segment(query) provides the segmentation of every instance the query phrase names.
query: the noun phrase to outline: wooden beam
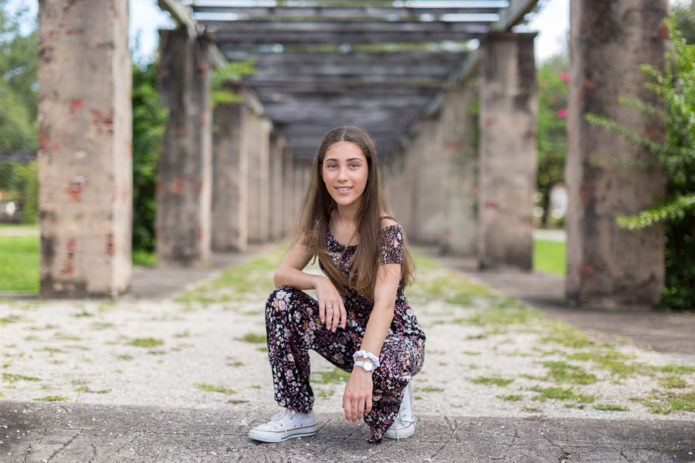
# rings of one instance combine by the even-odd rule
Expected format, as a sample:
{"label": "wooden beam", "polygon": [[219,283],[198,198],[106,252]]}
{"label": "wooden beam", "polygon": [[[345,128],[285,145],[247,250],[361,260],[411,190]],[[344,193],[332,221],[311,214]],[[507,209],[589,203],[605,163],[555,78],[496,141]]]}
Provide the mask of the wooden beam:
{"label": "wooden beam", "polygon": [[[539,0],[511,0],[508,7],[500,11],[500,19],[490,26],[492,31],[502,32],[509,31],[517,24],[521,21],[526,14],[535,8]],[[476,49],[473,53],[470,53],[458,71],[452,75],[449,81],[451,85],[456,85],[466,80],[476,73],[479,67],[481,60],[480,52]]]}
{"label": "wooden beam", "polygon": [[510,0],[508,7],[499,12],[500,19],[491,25],[491,30],[497,32],[503,32],[510,31],[512,27],[518,24],[523,20],[524,16],[535,8],[539,0]]}
{"label": "wooden beam", "polygon": [[276,33],[307,33],[311,32],[352,33],[399,33],[403,34],[420,32],[425,33],[429,32],[433,33],[440,32],[483,33],[487,32],[492,21],[449,22],[439,21],[274,21],[255,21],[251,20],[229,21],[215,21],[205,20],[199,22],[206,25],[209,30],[218,34],[223,32]]}
{"label": "wooden beam", "polygon": [[179,0],[156,0],[160,8],[161,9],[168,12],[176,24],[186,28],[190,38],[197,37],[198,33],[198,23],[193,17],[192,9],[185,5]]}
{"label": "wooden beam", "polygon": [[480,6],[471,7],[459,6],[426,7],[419,4],[415,7],[399,7],[392,4],[389,6],[356,6],[294,7],[278,6],[274,7],[246,6],[197,5],[193,7],[194,15],[207,14],[238,15],[239,19],[258,19],[283,18],[294,20],[305,18],[310,19],[329,19],[352,20],[364,18],[376,19],[401,20],[418,17],[422,15],[429,15],[438,20],[440,15],[455,14],[497,14],[501,8],[493,6],[488,7]]}
{"label": "wooden beam", "polygon": [[371,44],[394,43],[412,43],[437,42],[446,40],[453,41],[464,41],[480,37],[487,33],[487,29],[474,32],[446,31],[425,31],[404,33],[400,32],[373,32],[369,33],[359,32],[343,32],[327,31],[321,32],[309,31],[301,33],[293,32],[278,32],[268,33],[251,31],[247,32],[235,32],[231,31],[217,32],[213,34],[215,40],[219,45],[227,42],[232,46],[244,48],[252,46],[277,44],[294,45],[339,44]]}

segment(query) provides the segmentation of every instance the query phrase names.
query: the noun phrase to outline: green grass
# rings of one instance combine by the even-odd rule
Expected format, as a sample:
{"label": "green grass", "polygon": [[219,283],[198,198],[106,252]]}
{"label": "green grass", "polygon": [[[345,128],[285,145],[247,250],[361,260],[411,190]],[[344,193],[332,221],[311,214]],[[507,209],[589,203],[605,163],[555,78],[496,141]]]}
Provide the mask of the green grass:
{"label": "green grass", "polygon": [[549,369],[549,375],[555,382],[560,383],[587,384],[592,384],[597,381],[597,377],[578,366],[567,363],[563,361],[549,361],[542,364]]}
{"label": "green grass", "polygon": [[491,384],[495,385],[499,387],[505,387],[512,383],[515,379],[508,379],[497,377],[488,377],[482,376],[475,378],[471,379],[471,382],[478,384]]}
{"label": "green grass", "polygon": [[335,367],[329,371],[320,371],[311,373],[312,377],[312,381],[318,384],[339,384],[347,382],[350,375],[351,374],[337,367]]}
{"label": "green grass", "polygon": [[540,239],[534,240],[533,261],[533,266],[534,270],[538,270],[559,275],[565,275],[566,271],[566,243]]}
{"label": "green grass", "polygon": [[593,408],[600,411],[630,411],[629,407],[611,404],[597,404],[593,406]]}
{"label": "green grass", "polygon": [[[40,238],[36,236],[0,236],[0,291],[17,291],[38,293],[39,287]],[[140,251],[134,251],[132,255],[132,264],[138,266],[156,266],[156,254]],[[36,225],[15,225],[1,224],[0,229],[27,229],[36,228]]]}
{"label": "green grass", "polygon": [[146,347],[146,348],[159,346],[164,344],[163,340],[152,338],[135,338],[127,344],[137,347]]}
{"label": "green grass", "polygon": [[217,386],[208,384],[196,383],[195,385],[201,390],[211,392],[215,392],[232,395],[237,392],[231,389],[221,386]]}
{"label": "green grass", "polygon": [[549,387],[547,388],[535,387],[531,389],[540,393],[534,400],[545,401],[549,399],[556,400],[567,400],[576,401],[582,403],[590,403],[596,399],[592,396],[583,394],[579,394],[575,392],[574,388]]}
{"label": "green grass", "polygon": [[33,399],[33,400],[37,401],[54,402],[60,402],[68,400],[68,397],[62,396],[45,396],[45,397]]}
{"label": "green grass", "polygon": [[31,236],[0,236],[0,291],[17,291],[38,292],[39,288],[39,237]]}
{"label": "green grass", "polygon": [[243,336],[244,337],[236,338],[235,337],[236,340],[251,343],[255,343],[264,344],[267,342],[266,335],[264,334],[248,333]]}

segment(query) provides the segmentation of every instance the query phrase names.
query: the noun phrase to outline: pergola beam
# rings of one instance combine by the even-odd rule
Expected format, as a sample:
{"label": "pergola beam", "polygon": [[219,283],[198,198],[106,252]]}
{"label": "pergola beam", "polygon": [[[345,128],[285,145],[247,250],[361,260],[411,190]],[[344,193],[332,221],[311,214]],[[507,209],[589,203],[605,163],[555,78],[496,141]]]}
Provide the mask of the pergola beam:
{"label": "pergola beam", "polygon": [[[500,19],[489,27],[491,31],[501,32],[510,31],[512,27],[522,20],[525,15],[536,7],[538,0],[511,0],[508,7],[500,11]],[[480,52],[476,50],[469,55],[457,73],[453,74],[449,83],[456,84],[465,80],[477,71],[481,60]]]}
{"label": "pergola beam", "polygon": [[279,6],[275,7],[249,6],[220,6],[206,5],[200,6],[196,5],[192,8],[195,16],[209,15],[211,20],[216,15],[236,15],[241,19],[266,19],[279,17],[294,20],[306,18],[321,19],[355,20],[359,18],[366,18],[371,20],[385,18],[402,20],[406,18],[418,17],[422,15],[430,15],[436,17],[441,15],[460,14],[498,14],[499,7],[455,7],[451,6],[437,7],[427,7],[423,6],[411,7],[377,6],[358,6],[294,7]]}

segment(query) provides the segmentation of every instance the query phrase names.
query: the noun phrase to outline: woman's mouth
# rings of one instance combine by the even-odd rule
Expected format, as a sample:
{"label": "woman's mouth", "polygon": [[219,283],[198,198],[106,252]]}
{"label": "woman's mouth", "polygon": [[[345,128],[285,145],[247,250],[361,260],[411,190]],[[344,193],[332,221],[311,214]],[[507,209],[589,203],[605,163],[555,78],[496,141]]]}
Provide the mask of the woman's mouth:
{"label": "woman's mouth", "polygon": [[338,193],[340,193],[344,194],[349,193],[352,188],[353,187],[336,187],[336,191],[337,189]]}

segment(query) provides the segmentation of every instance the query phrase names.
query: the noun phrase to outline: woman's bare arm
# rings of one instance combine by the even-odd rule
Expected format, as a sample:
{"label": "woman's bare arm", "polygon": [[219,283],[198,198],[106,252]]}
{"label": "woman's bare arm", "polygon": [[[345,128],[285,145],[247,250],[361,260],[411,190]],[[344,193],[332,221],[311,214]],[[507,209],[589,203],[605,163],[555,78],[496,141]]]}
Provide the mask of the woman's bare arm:
{"label": "woman's bare arm", "polygon": [[274,282],[276,289],[284,285],[299,289],[315,289],[317,300],[319,304],[319,315],[321,323],[325,323],[327,329],[335,332],[338,326],[345,328],[347,321],[347,314],[342,297],[330,280],[322,275],[314,275],[302,271],[313,257],[306,247],[300,240],[288,253],[276,271],[274,277]]}
{"label": "woman's bare arm", "polygon": [[274,275],[274,284],[276,288],[284,285],[300,289],[315,289],[318,275],[313,275],[302,271],[313,257],[306,247],[300,241],[292,247],[279,266]]}

